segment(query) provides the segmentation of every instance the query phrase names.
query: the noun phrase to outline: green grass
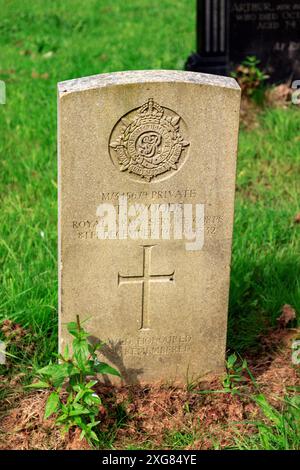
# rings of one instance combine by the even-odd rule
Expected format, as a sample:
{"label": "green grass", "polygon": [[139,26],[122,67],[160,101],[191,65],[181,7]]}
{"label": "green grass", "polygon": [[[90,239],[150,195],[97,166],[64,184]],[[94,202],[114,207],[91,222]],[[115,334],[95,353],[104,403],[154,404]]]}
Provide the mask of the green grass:
{"label": "green grass", "polygon": [[[57,346],[57,269],[56,252],[57,248],[56,123],[56,83],[71,78],[118,70],[162,68],[182,68],[184,61],[194,44],[194,9],[189,0],[156,2],[145,0],[118,1],[114,0],[61,1],[39,0],[33,1],[17,0],[8,2],[1,0],[0,35],[0,79],[7,83],[7,104],[0,107],[0,139],[1,167],[0,195],[1,201],[0,224],[0,266],[1,272],[0,319],[10,318],[32,329],[32,339],[36,344],[35,363],[45,363]],[[34,78],[47,74],[49,78]]]}
{"label": "green grass", "polygon": [[236,449],[243,450],[299,450],[300,438],[300,398],[298,389],[298,395],[294,396],[286,396],[282,401],[281,411],[279,411],[267,401],[266,397],[261,394],[254,396],[254,400],[259,406],[262,412],[262,419],[250,423],[254,429],[254,432],[242,435],[237,431],[237,436],[235,440],[236,444]]}
{"label": "green grass", "polygon": [[[56,83],[61,80],[103,72],[131,69],[164,68],[180,68],[194,44],[194,9],[189,0],[154,2],[149,0],[113,1],[87,1],[83,7],[78,0],[68,1],[20,1],[2,2],[0,25],[0,78],[7,82],[7,104],[0,107],[1,187],[0,239],[1,279],[0,318],[8,317],[26,326],[31,326],[37,347],[35,357],[38,362],[44,362],[56,347],[57,299],[56,242]],[[283,303],[290,303],[300,312],[299,275],[299,226],[293,224],[294,215],[300,211],[297,185],[299,173],[300,153],[299,127],[300,123],[299,109],[295,107],[285,110],[268,110],[262,115],[260,128],[252,132],[241,131],[237,179],[237,192],[230,300],[228,346],[240,351],[256,346],[257,335],[267,327],[273,325]],[[38,78],[48,73],[49,78]]]}
{"label": "green grass", "polygon": [[164,448],[168,448],[174,450],[183,450],[190,446],[191,449],[194,443],[199,437],[195,431],[191,429],[191,432],[187,432],[175,431],[171,432],[166,436],[164,444]]}
{"label": "green grass", "polygon": [[289,303],[300,313],[300,292],[299,225],[293,223],[295,215],[300,212],[299,189],[300,147],[299,131],[300,121],[299,108],[292,108],[284,110],[267,109],[261,118],[259,129],[251,132],[241,132],[240,137],[237,178],[237,186],[230,297],[228,343],[231,348],[241,351],[255,347],[257,342],[257,335],[267,327],[274,326],[283,304]]}
{"label": "green grass", "polygon": [[[0,1],[0,79],[7,83],[7,104],[0,107],[0,196],[1,200],[0,223],[0,320],[9,318],[30,329],[28,341],[34,343],[35,349],[29,354],[18,351],[21,364],[27,366],[45,364],[57,347],[57,268],[56,103],[56,83],[67,79],[112,71],[138,69],[181,69],[187,56],[194,48],[195,6],[191,0],[88,0],[84,2],[77,0],[22,0]],[[293,223],[294,216],[299,213],[300,115],[298,107],[292,106],[288,109],[267,109],[261,115],[258,129],[251,131],[241,130],[240,136],[229,314],[228,347],[241,352],[258,347],[258,335],[275,324],[283,304],[289,303],[300,313],[300,294],[299,225]],[[173,446],[180,448],[194,437],[178,433],[172,437]]]}

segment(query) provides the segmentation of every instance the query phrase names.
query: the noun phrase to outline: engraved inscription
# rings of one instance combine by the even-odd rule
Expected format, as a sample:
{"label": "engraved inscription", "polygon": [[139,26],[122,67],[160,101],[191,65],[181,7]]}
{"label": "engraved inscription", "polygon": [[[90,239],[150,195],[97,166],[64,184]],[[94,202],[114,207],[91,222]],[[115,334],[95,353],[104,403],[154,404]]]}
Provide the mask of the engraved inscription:
{"label": "engraved inscription", "polygon": [[255,24],[258,31],[279,30],[289,31],[293,30],[297,31],[297,27],[299,27],[300,13],[300,2],[283,1],[278,4],[270,2],[242,2],[233,2],[232,7],[232,11],[235,21],[246,24],[251,23]]}
{"label": "engraved inscription", "polygon": [[153,346],[127,347],[123,348],[123,357],[132,356],[137,356],[139,357],[159,355],[158,356],[166,355],[181,354],[185,354],[190,352],[190,344],[175,344],[171,345],[163,345],[165,346],[157,345]]}
{"label": "engraved inscription", "polygon": [[109,145],[112,159],[119,167],[120,171],[127,172],[136,176],[139,180],[148,182],[169,171],[178,169],[179,160],[183,160],[185,156],[185,149],[189,144],[182,135],[182,131],[180,125],[181,118],[175,112],[161,106],[151,98],[146,103],[136,110],[131,111],[116,124],[112,132]]}
{"label": "engraved inscription", "polygon": [[[70,227],[74,233],[74,236],[80,240],[98,240],[96,229],[99,222],[98,218],[85,218],[81,220],[77,220],[73,219],[71,222]],[[206,237],[214,236],[219,235],[224,223],[223,215],[208,215],[204,217],[204,228]],[[149,220],[148,233],[149,233],[148,240],[155,240],[151,236],[151,220]],[[174,231],[172,228],[171,233],[174,239]],[[116,212],[118,215],[118,207],[116,204]],[[195,217],[193,217],[193,223],[195,226]],[[116,237],[118,236],[119,232],[116,232]]]}
{"label": "engraved inscription", "polygon": [[196,189],[175,189],[173,190],[160,190],[146,191],[132,192],[112,191],[108,192],[108,191],[100,193],[100,197],[102,202],[118,200],[120,196],[126,196],[129,201],[134,200],[141,200],[141,201],[149,199],[151,200],[157,200],[169,198],[171,197],[177,200],[181,200],[194,198],[198,195]]}
{"label": "engraved inscription", "polygon": [[155,275],[151,274],[151,250],[156,245],[150,245],[146,246],[143,246],[143,274],[140,276],[123,276],[118,272],[118,285],[136,283],[142,285],[142,308],[141,323],[140,330],[148,330],[150,327],[150,320],[149,316],[150,304],[150,284],[156,282],[168,282],[175,283],[175,271],[169,274],[165,274]]}
{"label": "engraved inscription", "polygon": [[132,337],[125,339],[117,339],[113,340],[109,339],[105,341],[111,345],[121,344],[122,348],[122,355],[124,358],[133,356],[142,358],[146,356],[171,356],[175,354],[186,354],[192,352],[192,336],[187,334],[177,335],[147,336]]}

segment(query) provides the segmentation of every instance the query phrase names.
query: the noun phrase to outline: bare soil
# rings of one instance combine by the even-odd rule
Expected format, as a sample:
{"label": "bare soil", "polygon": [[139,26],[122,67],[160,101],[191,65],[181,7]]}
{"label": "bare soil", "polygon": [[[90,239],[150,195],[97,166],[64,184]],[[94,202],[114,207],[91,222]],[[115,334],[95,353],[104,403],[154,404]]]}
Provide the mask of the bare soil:
{"label": "bare soil", "polygon": [[[245,381],[240,390],[243,394],[221,393],[199,393],[199,391],[222,390],[221,379],[216,377],[185,389],[167,386],[154,387],[126,386],[117,389],[100,384],[97,391],[103,399],[103,405],[100,409],[101,428],[112,444],[113,448],[123,449],[129,446],[167,449],[172,446],[171,436],[177,433],[192,435],[192,445],[187,444],[186,448],[201,449],[210,449],[215,447],[217,442],[220,448],[234,445],[235,428],[241,433],[251,433],[255,430],[245,422],[259,417],[260,411],[251,398],[254,391],[253,383],[250,378],[245,376]],[[25,450],[30,449],[90,449],[86,441],[80,441],[78,430],[71,431],[67,436],[62,436],[53,419],[43,420],[44,407],[48,395],[46,391],[25,392],[21,385],[22,377],[15,377],[8,382],[3,375],[0,387],[9,387],[9,392],[4,400],[0,414],[0,450],[9,449]],[[280,398],[286,394],[287,387],[300,386],[299,371],[291,362],[291,340],[300,334],[298,330],[278,328],[260,339],[261,349],[259,355],[246,357],[250,369],[260,389],[272,404],[280,409]]]}

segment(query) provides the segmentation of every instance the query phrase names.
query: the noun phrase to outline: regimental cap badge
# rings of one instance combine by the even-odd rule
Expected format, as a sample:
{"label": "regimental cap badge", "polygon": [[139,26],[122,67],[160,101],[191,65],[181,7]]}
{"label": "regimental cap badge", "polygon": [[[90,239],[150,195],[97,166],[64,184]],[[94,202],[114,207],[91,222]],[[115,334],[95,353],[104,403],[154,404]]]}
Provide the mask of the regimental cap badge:
{"label": "regimental cap badge", "polygon": [[136,176],[140,180],[149,182],[155,179],[159,176],[171,170],[177,170],[179,162],[183,157],[184,150],[189,144],[181,134],[180,125],[181,118],[175,112],[161,106],[152,99],[154,98],[149,98],[148,101],[139,108],[129,113],[117,123],[113,130],[109,144],[113,160],[117,162],[120,170]]}

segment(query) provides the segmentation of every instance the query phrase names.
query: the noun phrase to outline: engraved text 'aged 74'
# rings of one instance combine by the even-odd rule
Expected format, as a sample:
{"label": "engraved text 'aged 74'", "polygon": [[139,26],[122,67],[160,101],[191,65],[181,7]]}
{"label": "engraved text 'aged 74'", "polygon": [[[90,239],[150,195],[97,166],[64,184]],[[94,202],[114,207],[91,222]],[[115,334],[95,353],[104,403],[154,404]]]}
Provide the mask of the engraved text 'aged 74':
{"label": "engraved text 'aged 74'", "polygon": [[146,103],[139,108],[129,113],[118,122],[113,130],[109,144],[114,154],[113,158],[118,164],[121,171],[126,171],[137,176],[140,180],[149,182],[160,175],[173,170],[177,170],[179,161],[183,155],[184,148],[190,144],[181,136],[180,122],[181,118],[174,112],[161,106],[151,98]]}

